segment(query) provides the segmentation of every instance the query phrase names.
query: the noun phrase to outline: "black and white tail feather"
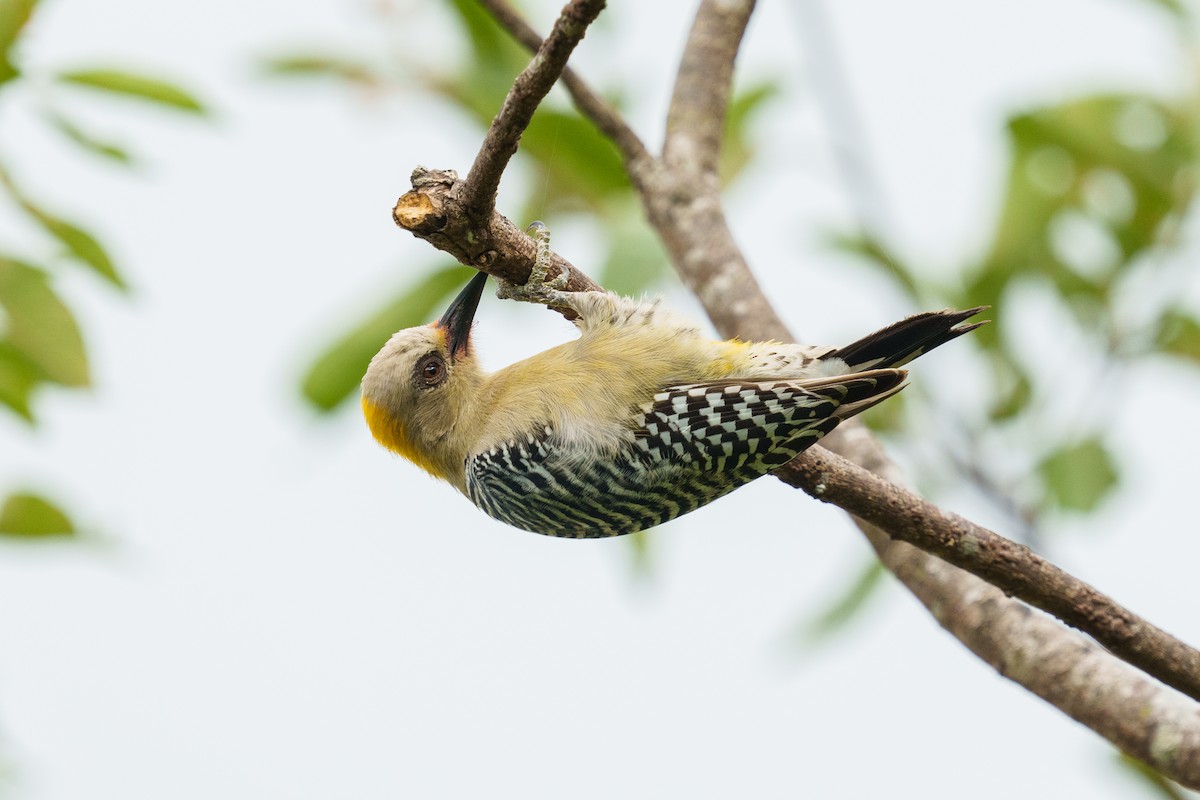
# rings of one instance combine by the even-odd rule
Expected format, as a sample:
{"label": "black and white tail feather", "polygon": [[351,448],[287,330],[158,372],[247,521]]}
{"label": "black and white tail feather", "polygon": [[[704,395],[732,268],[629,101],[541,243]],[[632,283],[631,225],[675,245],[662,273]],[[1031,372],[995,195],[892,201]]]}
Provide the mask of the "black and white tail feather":
{"label": "black and white tail feather", "polygon": [[988,323],[984,321],[968,324],[962,324],[968,319],[986,310],[988,305],[965,310],[943,310],[916,314],[868,335],[846,346],[832,350],[826,357],[840,358],[855,372],[866,370],[901,366],[945,343]]}

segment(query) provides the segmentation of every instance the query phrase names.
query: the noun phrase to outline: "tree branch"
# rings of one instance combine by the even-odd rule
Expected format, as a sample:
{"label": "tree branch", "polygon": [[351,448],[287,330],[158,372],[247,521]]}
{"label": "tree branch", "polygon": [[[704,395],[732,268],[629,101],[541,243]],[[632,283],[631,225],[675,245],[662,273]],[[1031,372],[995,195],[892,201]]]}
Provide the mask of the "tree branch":
{"label": "tree branch", "polygon": [[755,6],[755,0],[703,0],[695,16],[681,59],[667,116],[667,129],[662,160],[668,168],[716,179],[727,111],[732,90],[733,67],[745,30]]}
{"label": "tree branch", "polygon": [[[1003,547],[979,535],[978,528],[890,486],[813,448],[788,467],[797,482],[823,487],[821,500],[840,492],[838,504],[872,518],[888,533],[857,519],[885,565],[924,603],[939,622],[977,655],[1005,675],[1173,779],[1200,789],[1200,708],[1173,691],[1142,677],[1117,659],[970,574],[888,536],[909,539],[949,555],[967,553],[967,538],[986,552],[962,559],[964,565],[1007,587],[1021,585],[1024,593],[1038,575],[1051,574],[1061,595],[1047,599],[1045,604],[1099,638],[1108,638],[1147,671],[1190,685],[1196,676],[1187,674],[1195,652],[1018,546]],[[723,335],[752,339],[792,339],[755,282],[725,223],[715,169],[735,55],[753,4],[752,0],[703,0],[689,39],[672,101],[663,161],[654,161],[610,107],[580,102],[580,109],[604,131],[623,130],[626,141],[617,141],[648,211],[682,277],[696,293]],[[530,238],[490,208],[486,220],[467,221],[467,209],[458,199],[464,190],[453,172],[414,171],[414,190],[401,198],[394,213],[399,224],[470,265],[523,283],[535,255]],[[873,472],[894,475],[894,469],[875,441],[862,427],[844,425],[824,442]],[[883,498],[903,498],[901,516],[874,505]],[[571,291],[596,286],[572,268]],[[572,96],[595,97],[575,77]],[[1076,591],[1083,591],[1083,602],[1072,602]],[[511,26],[515,15],[500,18]]]}
{"label": "tree branch", "polygon": [[[639,137],[616,110],[588,87],[586,83],[568,67],[562,70],[561,79],[576,105],[587,119],[591,120],[601,132],[617,146],[627,164],[647,164],[653,159]],[[479,0],[500,25],[521,44],[532,52],[537,52],[543,46],[543,40],[507,0]],[[639,170],[630,170],[632,175]]]}
{"label": "tree branch", "polygon": [[789,333],[762,291],[734,240],[723,211],[718,165],[727,108],[732,90],[733,65],[755,0],[703,0],[698,10],[682,56],[669,107],[662,168],[641,194],[649,221],[659,234],[682,280],[701,301],[715,326],[723,332],[738,329],[737,335],[750,340],[791,340]]}
{"label": "tree branch", "polygon": [[[393,209],[393,218],[397,225],[452,256],[461,263],[515,283],[525,284],[536,256],[536,245],[525,232],[493,209],[485,220],[478,221],[464,203],[464,183],[453,170],[433,170],[418,166],[411,175],[412,190],[401,196]],[[594,291],[602,287],[556,254],[552,254],[552,263],[559,269],[570,268],[567,291]]]}
{"label": "tree branch", "polygon": [[887,534],[861,521],[860,526],[886,567],[926,606],[941,625],[979,658],[1010,679],[1169,778],[1192,789],[1200,789],[1200,705],[1151,680],[1098,647],[978,579],[903,542],[890,540]]}
{"label": "tree branch", "polygon": [[499,112],[493,121],[460,191],[463,206],[476,222],[481,221],[493,212],[500,179],[536,109],[561,74],[571,53],[605,5],[605,0],[570,0],[562,10],[549,35],[538,48],[530,64],[517,76]]}
{"label": "tree branch", "polygon": [[941,510],[933,504],[862,469],[821,447],[802,459],[794,460],[773,474],[780,479],[885,531],[889,537],[915,546],[977,576],[1003,591],[1055,616],[1067,624],[1084,631],[1118,657],[1193,698],[1200,701],[1200,653],[1039,556],[1026,547],[953,514]]}
{"label": "tree branch", "polygon": [[[605,5],[604,0],[571,0],[562,10],[549,36],[535,46],[536,53],[528,66],[517,76],[500,110],[488,130],[465,180],[460,180],[454,170],[432,170],[418,166],[411,175],[412,190],[399,198],[392,211],[396,224],[455,257],[460,262],[521,285],[527,280],[535,254],[535,245],[523,231],[494,210],[500,180],[538,106],[563,71],[569,56]],[[581,271],[573,270],[566,288],[571,291],[597,290],[599,286]],[[568,266],[565,260],[555,255],[551,261],[560,271]],[[597,99],[592,108],[601,114],[606,107]],[[633,133],[626,128],[623,137],[627,140]]]}

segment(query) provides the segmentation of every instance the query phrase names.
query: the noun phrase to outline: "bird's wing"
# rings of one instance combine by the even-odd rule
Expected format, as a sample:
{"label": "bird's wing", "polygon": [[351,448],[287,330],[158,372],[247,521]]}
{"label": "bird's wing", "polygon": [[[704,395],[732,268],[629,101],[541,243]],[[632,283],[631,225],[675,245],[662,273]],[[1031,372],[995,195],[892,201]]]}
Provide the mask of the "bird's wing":
{"label": "bird's wing", "polygon": [[620,535],[662,523],[689,512],[782,465],[834,428],[841,421],[900,390],[906,373],[900,370],[880,370],[838,377],[799,381],[725,381],[665,387],[641,408],[627,447],[618,453],[589,452],[555,435],[550,427],[475,454],[465,463],[467,495],[490,516],[519,528],[553,536],[587,538]]}
{"label": "bird's wing", "polygon": [[829,378],[794,381],[748,381],[726,380],[668,387],[656,394],[651,402],[642,407],[643,415],[635,435],[635,445],[647,465],[690,465],[706,471],[731,475],[747,471],[753,478],[782,465],[833,429],[839,422],[879,402],[903,388],[906,373],[901,370],[879,370]]}

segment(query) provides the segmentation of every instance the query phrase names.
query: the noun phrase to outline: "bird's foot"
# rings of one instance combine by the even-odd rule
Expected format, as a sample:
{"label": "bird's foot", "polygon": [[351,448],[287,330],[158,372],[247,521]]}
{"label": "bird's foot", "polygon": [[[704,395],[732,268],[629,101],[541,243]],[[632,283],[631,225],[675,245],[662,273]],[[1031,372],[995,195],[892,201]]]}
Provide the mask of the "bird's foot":
{"label": "bird's foot", "polygon": [[547,278],[552,259],[552,254],[549,247],[550,231],[544,223],[535,220],[526,230],[535,241],[537,249],[534,265],[525,284],[517,284],[504,279],[500,280],[497,296],[501,298],[561,307],[567,306],[567,293],[563,291],[567,285],[570,275],[569,270],[564,267],[554,278]]}

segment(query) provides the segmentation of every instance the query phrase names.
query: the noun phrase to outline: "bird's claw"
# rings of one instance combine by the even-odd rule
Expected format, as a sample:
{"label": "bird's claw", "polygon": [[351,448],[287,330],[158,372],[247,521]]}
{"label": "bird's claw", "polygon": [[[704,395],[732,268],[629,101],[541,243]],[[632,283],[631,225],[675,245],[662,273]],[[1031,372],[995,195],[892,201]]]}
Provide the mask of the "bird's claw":
{"label": "bird's claw", "polygon": [[540,221],[535,221],[527,227],[526,231],[534,240],[537,247],[535,261],[525,285],[516,284],[507,280],[501,280],[498,295],[501,299],[510,299],[547,305],[563,305],[563,292],[570,278],[569,270],[565,267],[553,278],[546,278],[553,258],[549,247],[550,232],[547,226]]}

